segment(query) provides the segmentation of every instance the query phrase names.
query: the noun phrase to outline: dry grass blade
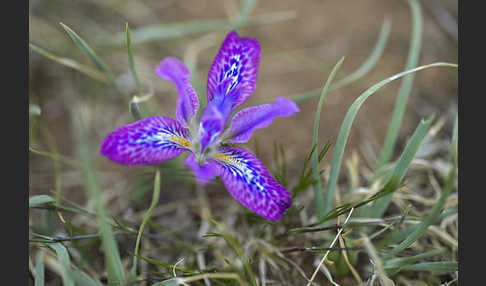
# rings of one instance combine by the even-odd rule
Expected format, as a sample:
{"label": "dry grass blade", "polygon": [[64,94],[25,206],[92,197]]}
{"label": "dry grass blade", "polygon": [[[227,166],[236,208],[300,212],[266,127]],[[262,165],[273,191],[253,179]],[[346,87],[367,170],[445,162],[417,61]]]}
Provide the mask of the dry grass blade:
{"label": "dry grass blade", "polygon": [[[321,266],[324,262],[328,255],[329,255],[330,252],[329,249],[321,260],[318,266],[312,275],[309,282],[308,282],[307,286],[310,286],[313,282],[317,273]],[[343,228],[340,228],[336,236],[330,245],[330,247],[333,247],[336,242],[341,234],[343,230]],[[346,225],[354,210],[354,208],[353,207],[350,211],[343,224],[343,226]]]}
{"label": "dry grass blade", "polygon": [[33,43],[29,43],[29,47],[34,51],[43,56],[53,61],[73,69],[78,71],[100,82],[107,83],[107,80],[104,74],[90,67],[81,64],[71,59],[57,56],[50,52]]}

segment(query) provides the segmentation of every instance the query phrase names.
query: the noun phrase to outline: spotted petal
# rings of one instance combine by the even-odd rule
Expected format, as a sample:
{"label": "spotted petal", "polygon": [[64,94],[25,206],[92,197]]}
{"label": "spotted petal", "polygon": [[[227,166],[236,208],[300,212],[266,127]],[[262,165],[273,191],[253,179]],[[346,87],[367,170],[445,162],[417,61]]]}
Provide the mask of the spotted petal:
{"label": "spotted petal", "polygon": [[164,59],[156,69],[156,73],[162,78],[171,81],[175,84],[179,96],[177,101],[176,116],[177,120],[182,123],[185,128],[189,126],[192,118],[196,115],[199,108],[199,99],[193,87],[190,82],[190,73],[186,66],[180,61],[178,59],[169,57],[169,58]]}
{"label": "spotted petal", "polygon": [[240,38],[235,31],[231,31],[227,35],[214,60],[208,74],[207,89],[207,96],[208,102],[212,101],[214,97],[229,97],[232,102],[232,110],[234,110],[246,100],[253,92],[256,86],[259,62],[261,53],[259,44],[256,39]]}
{"label": "spotted petal", "polygon": [[126,165],[146,165],[159,163],[171,159],[188,150],[191,138],[187,130],[177,121],[169,117],[153,116],[120,127],[115,130],[104,139],[101,149],[101,154],[118,163]]}
{"label": "spotted petal", "polygon": [[219,163],[220,170],[219,173],[222,181],[231,195],[243,205],[264,218],[270,220],[279,220],[283,214],[285,210],[291,206],[291,195],[285,188],[276,181],[262,163],[250,152],[240,148],[226,147],[220,147],[217,153],[213,156]]}
{"label": "spotted petal", "polygon": [[255,130],[269,126],[275,117],[288,117],[299,111],[299,109],[293,100],[283,97],[277,97],[274,104],[266,104],[245,108],[237,112],[233,118],[227,131],[227,135],[230,139],[229,143],[244,143],[248,141]]}

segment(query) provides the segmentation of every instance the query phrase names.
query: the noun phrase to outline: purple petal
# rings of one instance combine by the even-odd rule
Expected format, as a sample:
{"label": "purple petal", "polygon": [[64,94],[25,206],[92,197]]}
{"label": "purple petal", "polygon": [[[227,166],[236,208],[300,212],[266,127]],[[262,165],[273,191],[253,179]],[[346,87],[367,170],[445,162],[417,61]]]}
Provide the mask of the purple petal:
{"label": "purple petal", "polygon": [[207,145],[211,145],[221,133],[225,126],[228,118],[231,113],[231,106],[232,102],[223,97],[215,97],[214,100],[208,103],[203,112],[200,119],[199,134],[201,145],[201,152],[203,152]]}
{"label": "purple petal", "polygon": [[115,130],[104,139],[101,149],[101,154],[118,163],[126,165],[146,165],[159,163],[171,159],[188,150],[191,138],[187,130],[177,121],[169,117],[153,116],[120,127]]}
{"label": "purple petal", "polygon": [[259,215],[269,220],[279,220],[286,209],[291,206],[291,195],[285,188],[276,181],[262,163],[250,152],[240,148],[226,147],[220,147],[217,153],[213,157],[219,162],[220,174],[222,181],[231,195],[243,205]]}
{"label": "purple petal", "polygon": [[176,117],[178,121],[182,123],[184,127],[188,127],[192,118],[195,116],[199,108],[199,99],[193,87],[190,82],[190,73],[186,66],[180,61],[178,59],[169,57],[161,61],[160,65],[156,67],[156,71],[157,75],[166,80],[172,81],[175,85],[179,95],[177,102]]}
{"label": "purple petal", "polygon": [[232,98],[232,110],[234,110],[246,100],[253,92],[256,86],[259,62],[261,53],[258,41],[254,39],[244,38],[240,38],[235,31],[229,32],[221,46],[213,62],[208,74],[207,89],[207,98],[209,103],[215,97],[219,96]]}
{"label": "purple petal", "polygon": [[266,104],[245,108],[236,113],[232,120],[227,132],[229,137],[231,138],[230,143],[244,143],[248,141],[255,130],[269,126],[275,117],[288,117],[299,111],[299,109],[295,102],[285,97],[277,97],[274,104]]}
{"label": "purple petal", "polygon": [[185,165],[189,167],[192,171],[196,178],[199,184],[203,185],[207,183],[219,175],[219,169],[217,164],[214,160],[210,159],[209,161],[205,162],[200,165],[197,162],[193,153],[192,153],[185,159]]}

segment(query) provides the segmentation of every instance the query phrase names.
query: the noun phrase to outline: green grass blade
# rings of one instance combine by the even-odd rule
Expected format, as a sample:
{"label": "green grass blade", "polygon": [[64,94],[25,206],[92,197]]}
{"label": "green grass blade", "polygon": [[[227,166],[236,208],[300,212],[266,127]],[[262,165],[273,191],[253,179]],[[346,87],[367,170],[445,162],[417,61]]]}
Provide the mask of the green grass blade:
{"label": "green grass blade", "polygon": [[153,192],[152,201],[150,206],[143,218],[142,222],[138,231],[135,248],[133,260],[133,263],[131,271],[132,276],[136,276],[137,264],[138,260],[139,246],[144,227],[150,217],[151,214],[153,209],[157,204],[159,200],[160,192],[160,170],[157,170],[155,174],[154,184],[154,188]]}
{"label": "green grass blade", "polygon": [[[296,14],[294,11],[281,11],[277,12],[267,13],[248,18],[248,21],[241,24],[237,23],[233,23],[227,19],[219,19],[203,21],[193,21],[181,23],[168,23],[142,27],[131,31],[132,43],[136,43],[138,44],[165,40],[184,37],[202,33],[254,26],[273,23],[288,20],[294,18]],[[122,45],[126,35],[120,34],[108,40],[100,43],[101,46],[115,47]]]}
{"label": "green grass blade", "polygon": [[402,268],[403,270],[418,271],[444,272],[453,272],[458,271],[458,262],[452,261],[445,262],[439,261],[441,262],[426,262],[410,265],[405,266]]}
{"label": "green grass blade", "polygon": [[35,273],[35,277],[34,286],[44,286],[45,275],[44,258],[44,250],[40,248],[36,255]]}
{"label": "green grass blade", "polygon": [[97,69],[104,73],[108,81],[116,91],[122,95],[126,98],[127,94],[120,89],[112,72],[101,60],[91,47],[81,38],[70,28],[64,24],[60,23],[63,28],[67,33],[79,49],[85,53],[95,65]]}
{"label": "green grass blade", "polygon": [[53,198],[47,195],[37,195],[29,198],[29,208],[35,207],[40,205],[50,203],[54,203],[56,200]]}
{"label": "green grass blade", "polygon": [[[330,92],[347,85],[357,80],[367,74],[375,65],[378,61],[382,54],[389,36],[391,28],[391,21],[389,18],[385,18],[384,22],[381,29],[378,39],[372,52],[362,65],[358,69],[342,79],[338,81],[330,86],[329,91]],[[302,94],[289,97],[298,103],[301,103],[313,98],[320,96],[321,89],[317,89],[315,90],[309,91]]]}
{"label": "green grass blade", "polygon": [[433,67],[437,67],[441,66],[448,67],[457,67],[457,64],[445,63],[439,63],[441,62],[422,66],[396,74],[381,81],[369,88],[358,97],[349,108],[341,127],[334,150],[331,165],[330,177],[327,190],[327,196],[325,204],[326,213],[332,209],[334,202],[334,194],[338,178],[345,146],[350,132],[351,126],[359,109],[369,96],[373,95],[377,90],[389,83],[408,74]]}
{"label": "green grass blade", "polygon": [[66,248],[60,243],[51,243],[53,244],[48,244],[49,247],[53,249],[56,253],[58,258],[58,260],[61,266],[61,275],[63,283],[64,286],[73,286],[75,285],[73,280],[71,276],[71,264],[69,255]]}
{"label": "green grass blade", "polygon": [[117,285],[125,281],[125,277],[117,244],[111,225],[109,222],[104,205],[100,187],[97,181],[96,175],[97,173],[90,146],[87,133],[84,128],[82,119],[78,110],[74,110],[72,117],[73,127],[76,145],[76,151],[81,164],[81,169],[85,184],[87,195],[91,200],[95,202],[95,207],[97,222],[100,228],[101,240],[103,248],[108,278],[110,284]]}
{"label": "green grass blade", "polygon": [[[313,152],[312,163],[312,175],[315,182],[313,185],[314,193],[314,199],[316,210],[316,214],[318,219],[322,218],[325,213],[324,203],[324,199],[321,181],[320,177],[319,164],[319,155],[317,152]],[[316,151],[318,148],[318,131],[319,129],[320,115],[326,94],[327,95],[330,84],[343,62],[344,58],[343,56],[336,64],[330,74],[322,90],[315,117],[313,135],[312,146],[316,146]]]}
{"label": "green grass blade", "polygon": [[106,76],[102,73],[90,67],[81,64],[71,59],[63,57],[60,57],[48,51],[33,43],[29,43],[29,47],[34,51],[39,54],[49,59],[62,65],[66,66],[82,73],[100,82],[107,83]]}
{"label": "green grass blade", "polygon": [[131,39],[130,29],[129,28],[128,23],[126,23],[126,42],[128,58],[130,68],[135,84],[137,92],[139,97],[142,97],[143,95],[138,75],[136,71],[135,66],[133,55],[133,49]]}
{"label": "green grass blade", "polygon": [[244,25],[246,24],[251,13],[254,9],[258,3],[258,0],[247,0],[243,2],[240,9],[240,14],[238,20],[238,25]]}
{"label": "green grass blade", "polygon": [[75,267],[72,267],[71,271],[71,275],[72,277],[76,283],[76,285],[91,286],[100,286],[104,285],[95,280],[86,274],[86,273]]}
{"label": "green grass blade", "polygon": [[[414,78],[414,74],[410,74],[402,78],[402,80],[389,127],[387,133],[383,148],[378,160],[378,168],[386,164],[392,156],[395,144],[399,132],[409,96],[410,95]],[[407,2],[410,6],[412,14],[412,35],[406,67],[405,69],[408,70],[416,67],[418,63],[422,42],[422,17],[420,5],[417,0],[408,0]]]}
{"label": "green grass blade", "polygon": [[[424,138],[428,131],[434,117],[432,114],[426,121],[422,120],[407,143],[398,161],[390,175],[385,177],[384,182],[386,185],[385,189],[395,189],[399,187],[416,153],[420,147]],[[369,217],[374,218],[382,217],[382,216],[388,207],[392,199],[393,193],[392,193],[376,200],[369,208],[370,212]]]}
{"label": "green grass blade", "polygon": [[446,251],[448,249],[444,248],[440,248],[442,249],[436,249],[428,251],[425,252],[414,256],[406,257],[395,258],[388,260],[384,263],[384,267],[385,269],[389,269],[398,268],[413,264],[414,263],[423,259],[438,255]]}
{"label": "green grass blade", "polygon": [[[129,27],[127,22],[126,27],[126,42],[128,58],[130,68],[133,79],[134,80],[137,92],[139,98],[143,98],[143,94],[141,86],[138,75],[136,71],[135,66],[133,54],[133,49],[131,39],[131,35]],[[142,116],[138,102],[133,98],[129,103],[129,110],[135,120],[140,120],[144,116]]]}
{"label": "green grass blade", "polygon": [[[448,198],[454,187],[456,179],[457,173],[457,165],[454,165],[451,169],[444,187],[442,191],[439,199],[430,212],[421,223],[416,226],[414,230],[408,235],[406,239],[388,253],[384,258],[386,260],[391,258],[412,244],[426,232],[429,225],[433,224],[439,217],[443,207],[446,203]],[[457,148],[456,142],[458,135],[457,136],[458,129],[456,125],[453,130],[452,143],[452,152],[454,155],[454,148]]]}

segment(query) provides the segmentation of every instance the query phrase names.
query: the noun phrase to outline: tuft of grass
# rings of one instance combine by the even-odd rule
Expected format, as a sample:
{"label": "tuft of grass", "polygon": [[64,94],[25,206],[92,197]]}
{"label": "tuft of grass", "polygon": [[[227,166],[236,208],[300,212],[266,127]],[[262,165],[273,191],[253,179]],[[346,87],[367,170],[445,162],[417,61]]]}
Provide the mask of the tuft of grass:
{"label": "tuft of grass", "polygon": [[391,82],[406,75],[429,68],[442,66],[445,67],[457,67],[457,64],[445,63],[434,63],[432,64],[422,66],[396,74],[381,81],[369,88],[356,99],[348,110],[342,124],[335,146],[331,163],[331,168],[326,197],[325,208],[324,207],[325,212],[329,212],[333,208],[334,202],[335,191],[339,175],[340,168],[344,151],[353,121],[359,109],[369,96],[373,95],[377,90]]}

